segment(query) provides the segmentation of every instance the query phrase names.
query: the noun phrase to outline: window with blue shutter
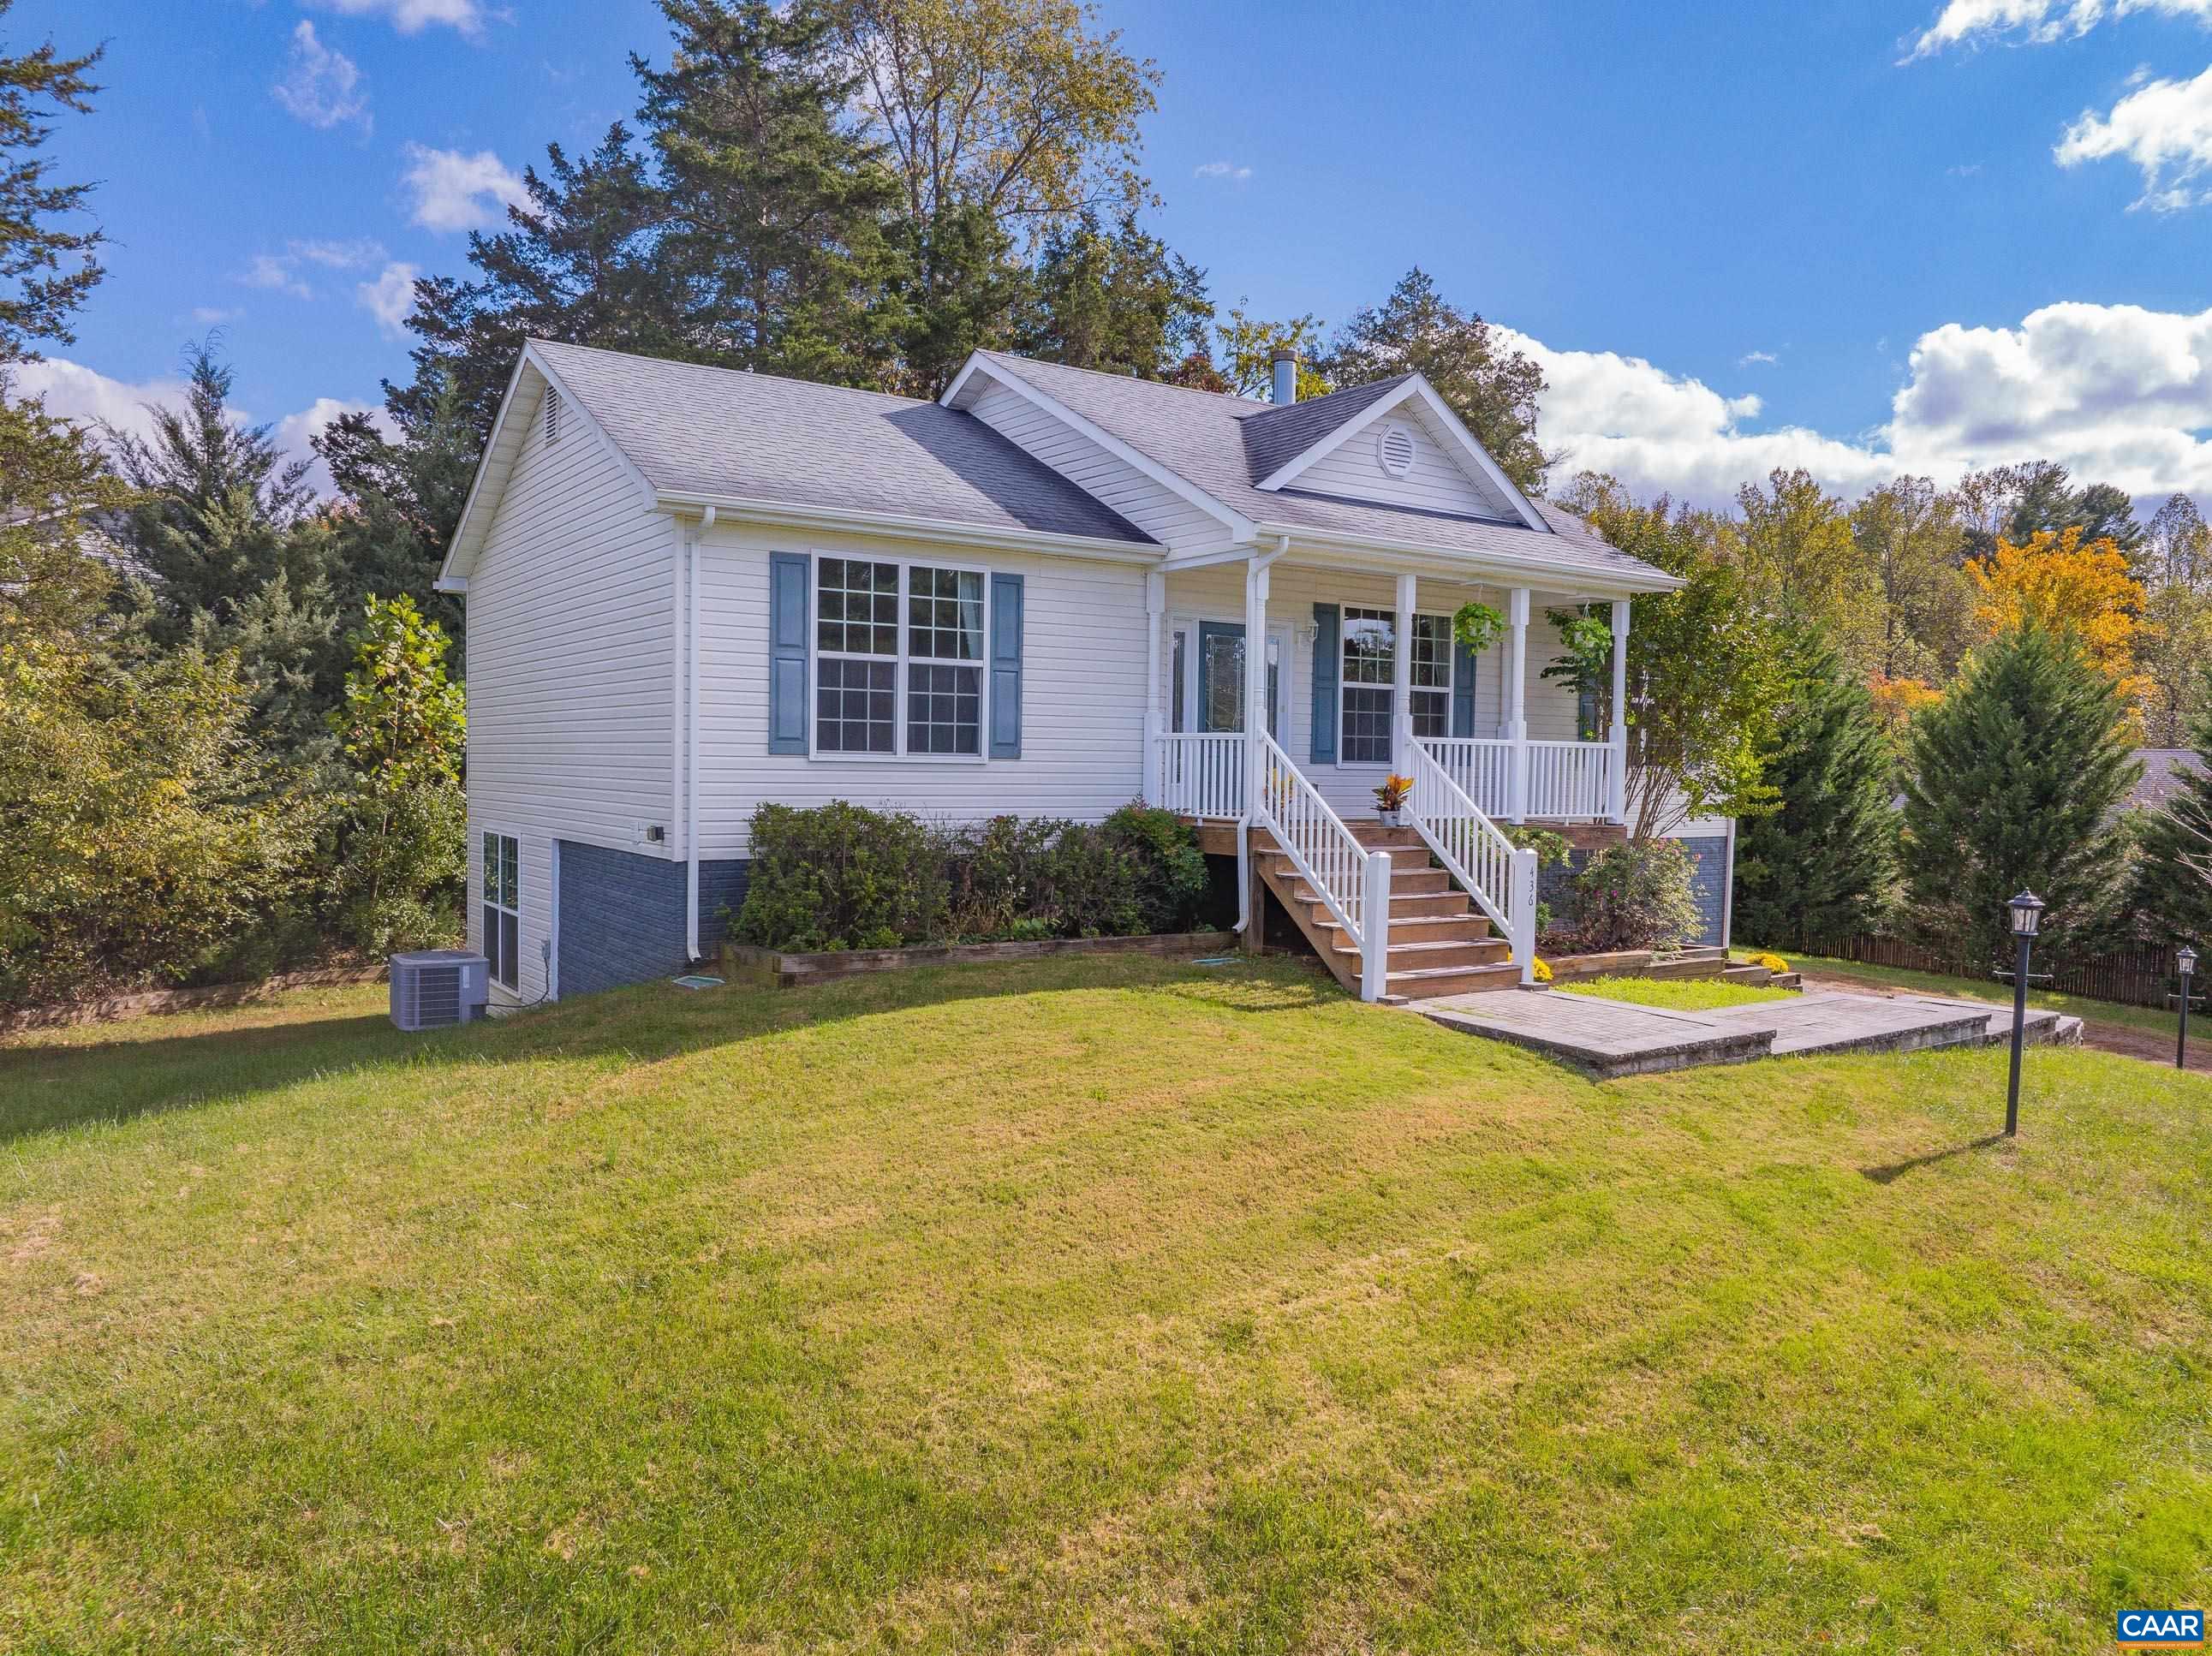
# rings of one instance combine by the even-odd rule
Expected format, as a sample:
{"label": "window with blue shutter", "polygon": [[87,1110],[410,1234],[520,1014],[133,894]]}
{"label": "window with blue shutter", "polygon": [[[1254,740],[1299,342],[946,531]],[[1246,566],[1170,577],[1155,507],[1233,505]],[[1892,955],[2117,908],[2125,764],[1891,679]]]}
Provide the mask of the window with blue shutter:
{"label": "window with blue shutter", "polygon": [[1334,762],[1337,755],[1337,739],[1341,618],[1340,605],[1317,603],[1314,607],[1316,628],[1312,674],[1312,715],[1309,758],[1313,762]]}
{"label": "window with blue shutter", "polygon": [[994,573],[991,577],[991,758],[1018,758],[1021,755],[1022,708],[1022,677],[1024,586],[1023,575]]}

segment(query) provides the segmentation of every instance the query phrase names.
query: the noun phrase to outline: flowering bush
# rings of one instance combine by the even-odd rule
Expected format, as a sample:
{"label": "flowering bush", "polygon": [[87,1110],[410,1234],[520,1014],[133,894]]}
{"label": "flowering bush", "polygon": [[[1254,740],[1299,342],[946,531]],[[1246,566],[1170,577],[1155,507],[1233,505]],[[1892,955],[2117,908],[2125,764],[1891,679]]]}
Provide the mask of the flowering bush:
{"label": "flowering bush", "polygon": [[1554,978],[1553,968],[1540,957],[1534,957],[1532,962],[1532,976],[1537,983],[1551,983]]}
{"label": "flowering bush", "polygon": [[1748,958],[1748,963],[1759,967],[1777,974],[1785,974],[1791,969],[1788,961],[1778,955],[1769,952],[1762,952],[1751,955]]}

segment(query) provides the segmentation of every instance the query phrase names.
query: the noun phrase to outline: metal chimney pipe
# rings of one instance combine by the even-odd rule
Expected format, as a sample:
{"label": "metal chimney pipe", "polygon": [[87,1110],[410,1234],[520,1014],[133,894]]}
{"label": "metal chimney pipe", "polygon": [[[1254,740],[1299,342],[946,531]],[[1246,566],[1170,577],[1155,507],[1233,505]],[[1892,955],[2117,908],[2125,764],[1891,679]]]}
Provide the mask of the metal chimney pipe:
{"label": "metal chimney pipe", "polygon": [[1297,352],[1287,346],[1277,346],[1273,351],[1272,360],[1273,379],[1273,403],[1278,405],[1289,405],[1297,400]]}

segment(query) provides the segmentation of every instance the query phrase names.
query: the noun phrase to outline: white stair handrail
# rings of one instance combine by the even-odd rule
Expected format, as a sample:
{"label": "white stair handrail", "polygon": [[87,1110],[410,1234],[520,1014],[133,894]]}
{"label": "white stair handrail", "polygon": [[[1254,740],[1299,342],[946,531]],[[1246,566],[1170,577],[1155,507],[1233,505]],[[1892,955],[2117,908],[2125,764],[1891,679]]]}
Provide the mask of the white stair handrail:
{"label": "white stair handrail", "polygon": [[[1368,954],[1368,852],[1270,734],[1258,737],[1261,757],[1258,797],[1251,802],[1252,823],[1267,830],[1303,880],[1318,895],[1354,947]],[[1379,930],[1387,932],[1387,908]]]}
{"label": "white stair handrail", "polygon": [[1424,741],[1407,743],[1413,786],[1409,802],[1412,822],[1431,852],[1510,940],[1524,985],[1534,981],[1535,916],[1535,852],[1516,847],[1437,761]]}

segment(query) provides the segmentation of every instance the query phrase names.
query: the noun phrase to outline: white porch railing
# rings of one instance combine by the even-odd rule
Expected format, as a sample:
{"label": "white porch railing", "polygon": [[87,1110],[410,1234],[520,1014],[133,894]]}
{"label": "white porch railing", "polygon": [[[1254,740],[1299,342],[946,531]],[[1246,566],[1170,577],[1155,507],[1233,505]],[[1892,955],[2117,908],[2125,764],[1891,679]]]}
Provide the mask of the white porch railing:
{"label": "white porch railing", "polygon": [[1157,789],[1153,797],[1159,805],[1180,815],[1200,819],[1237,820],[1243,816],[1249,759],[1245,738],[1242,732],[1164,733],[1156,743]]}
{"label": "white porch railing", "polygon": [[[1504,738],[1425,738],[1418,743],[1475,808],[1489,816],[1507,820],[1587,818],[1607,821],[1613,812],[1613,782],[1620,750],[1609,743],[1533,740],[1522,745]],[[1516,768],[1525,752],[1525,798],[1516,804]]]}
{"label": "white porch railing", "polygon": [[1528,744],[1528,803],[1523,814],[1541,818],[1603,818],[1608,814],[1610,770],[1613,750],[1609,744],[1576,742],[1531,741]]}
{"label": "white porch railing", "polygon": [[1413,788],[1409,801],[1412,821],[1428,848],[1510,942],[1524,985],[1534,982],[1537,859],[1534,851],[1516,848],[1431,752],[1433,744],[1416,742],[1410,745]]}
{"label": "white porch railing", "polygon": [[1251,818],[1253,827],[1265,829],[1345,931],[1347,941],[1361,953],[1363,965],[1361,998],[1372,1001],[1387,992],[1390,857],[1364,846],[1272,737],[1259,737],[1259,789]]}

